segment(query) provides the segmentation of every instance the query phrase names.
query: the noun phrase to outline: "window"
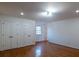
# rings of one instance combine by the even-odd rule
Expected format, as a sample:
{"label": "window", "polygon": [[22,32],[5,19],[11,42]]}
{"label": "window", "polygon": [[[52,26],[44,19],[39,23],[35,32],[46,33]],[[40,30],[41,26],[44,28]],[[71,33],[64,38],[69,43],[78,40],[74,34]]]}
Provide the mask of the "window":
{"label": "window", "polygon": [[41,34],[41,26],[36,26],[36,34]]}

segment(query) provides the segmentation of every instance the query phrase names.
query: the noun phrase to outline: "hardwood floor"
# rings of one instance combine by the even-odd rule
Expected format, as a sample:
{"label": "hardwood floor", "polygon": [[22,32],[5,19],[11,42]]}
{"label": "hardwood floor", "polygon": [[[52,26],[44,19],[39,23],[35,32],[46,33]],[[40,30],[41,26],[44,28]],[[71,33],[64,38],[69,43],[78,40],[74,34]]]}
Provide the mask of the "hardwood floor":
{"label": "hardwood floor", "polygon": [[35,46],[29,46],[20,48],[12,49],[0,52],[0,56],[2,57],[6,56],[4,57],[42,57],[40,56],[45,57],[78,57],[79,55],[79,49],[75,49],[63,46],[52,43],[44,42],[39,42],[38,44],[37,42]]}

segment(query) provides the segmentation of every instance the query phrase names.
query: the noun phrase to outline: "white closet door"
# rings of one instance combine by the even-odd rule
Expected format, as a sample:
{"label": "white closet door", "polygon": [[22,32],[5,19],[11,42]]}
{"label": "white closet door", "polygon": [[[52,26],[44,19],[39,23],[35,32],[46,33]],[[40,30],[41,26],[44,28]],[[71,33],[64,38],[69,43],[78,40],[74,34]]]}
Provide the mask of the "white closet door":
{"label": "white closet door", "polygon": [[11,32],[11,36],[13,36],[13,38],[11,38],[11,50],[13,48],[17,48],[18,47],[17,44],[18,43],[17,40],[17,28],[16,23],[11,23],[11,30],[10,28]]}
{"label": "white closet door", "polygon": [[16,34],[17,38],[16,37],[17,40],[17,46],[19,47],[23,47],[24,45],[23,46],[24,41],[23,36],[23,26],[22,22],[20,22],[16,25],[17,29],[16,27],[16,32],[17,36]]}
{"label": "white closet door", "polygon": [[5,32],[4,28],[5,30],[4,25],[5,23],[3,19],[0,23],[0,29],[1,27],[0,32],[1,30],[0,37],[1,35],[0,40],[0,51],[6,50],[7,49],[6,46],[6,41],[5,36],[6,38],[5,33]]}
{"label": "white closet door", "polygon": [[4,22],[3,25],[3,38],[4,42],[3,40],[3,46],[4,50],[12,48],[11,47],[11,37],[10,39],[11,33],[11,27],[10,29],[11,25],[7,22]]}
{"label": "white closet door", "polygon": [[0,22],[0,51],[3,50],[3,38],[2,29],[2,25],[3,27],[1,20]]}
{"label": "white closet door", "polygon": [[28,23],[23,23],[25,24],[22,24],[23,29],[22,27],[23,37],[23,41],[22,42],[23,44],[21,45],[26,46],[27,46],[28,43],[26,44],[27,39],[28,41],[27,35],[28,37],[28,32],[30,31],[26,31],[31,29],[27,28],[28,27]]}
{"label": "white closet door", "polygon": [[7,22],[4,22],[3,19],[0,23],[0,50],[4,50],[9,49],[11,48],[10,44],[11,46],[10,42],[11,40],[9,39],[9,35],[8,31],[9,33],[9,28],[7,27],[9,27]]}

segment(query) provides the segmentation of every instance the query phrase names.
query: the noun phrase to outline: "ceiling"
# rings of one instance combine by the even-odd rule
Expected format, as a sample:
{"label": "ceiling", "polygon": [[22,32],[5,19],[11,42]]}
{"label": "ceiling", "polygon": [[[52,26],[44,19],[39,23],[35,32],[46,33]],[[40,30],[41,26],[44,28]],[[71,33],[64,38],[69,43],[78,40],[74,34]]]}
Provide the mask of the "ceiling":
{"label": "ceiling", "polygon": [[[77,2],[0,2],[0,14],[5,15],[16,17],[26,18],[29,19],[34,20],[45,21],[49,22],[47,21],[55,21],[67,19],[72,18],[79,17],[79,15],[75,13],[75,10],[79,9],[79,3]],[[54,13],[53,14],[51,17],[47,17],[40,15],[40,13],[46,11],[46,8],[50,8],[51,6],[53,10],[54,9],[58,11]],[[24,15],[22,16],[20,16],[20,12],[24,12]]]}

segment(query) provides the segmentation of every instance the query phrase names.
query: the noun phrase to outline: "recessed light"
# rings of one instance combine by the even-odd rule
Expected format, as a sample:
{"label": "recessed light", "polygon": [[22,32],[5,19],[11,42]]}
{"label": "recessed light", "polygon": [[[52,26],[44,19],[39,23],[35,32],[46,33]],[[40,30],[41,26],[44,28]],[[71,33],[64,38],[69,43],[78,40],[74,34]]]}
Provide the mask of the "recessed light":
{"label": "recessed light", "polygon": [[74,11],[77,13],[79,13],[79,10]]}
{"label": "recessed light", "polygon": [[24,15],[23,11],[22,13],[21,11],[20,15]]}

